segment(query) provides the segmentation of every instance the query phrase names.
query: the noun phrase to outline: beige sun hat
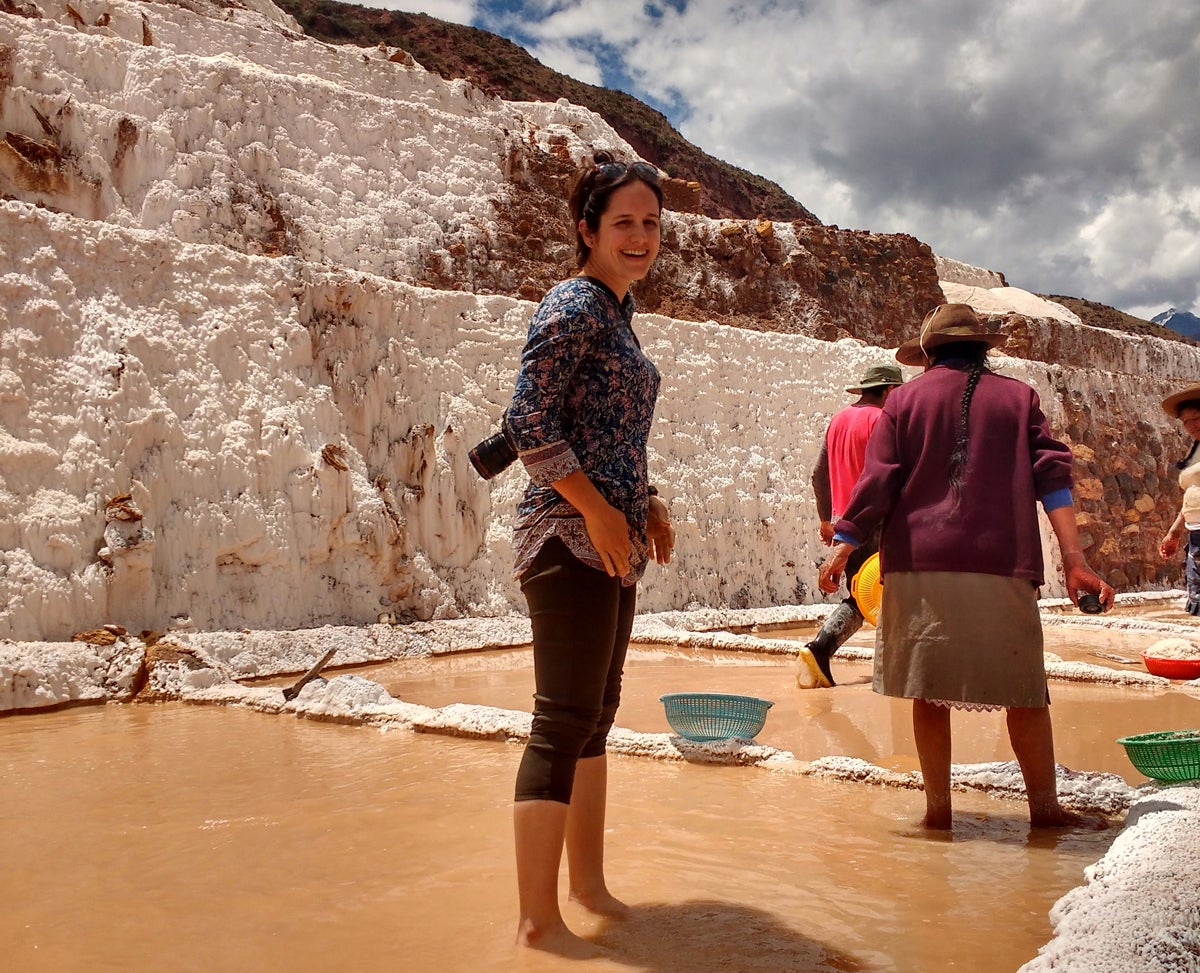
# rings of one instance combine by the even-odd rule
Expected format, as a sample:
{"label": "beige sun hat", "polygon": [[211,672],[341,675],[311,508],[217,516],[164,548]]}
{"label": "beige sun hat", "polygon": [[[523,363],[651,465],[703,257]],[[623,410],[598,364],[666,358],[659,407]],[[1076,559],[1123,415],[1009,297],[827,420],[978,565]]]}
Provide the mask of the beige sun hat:
{"label": "beige sun hat", "polygon": [[860,395],[867,390],[881,387],[902,385],[904,381],[902,373],[899,367],[895,365],[876,365],[866,369],[857,387],[846,388],[846,392]]}
{"label": "beige sun hat", "polygon": [[969,305],[957,303],[939,305],[929,312],[922,323],[919,336],[902,343],[896,351],[896,360],[905,365],[918,366],[927,364],[929,351],[939,346],[951,343],[968,341],[986,344],[989,348],[998,347],[1007,341],[1006,335],[988,331],[984,323]]}
{"label": "beige sun hat", "polygon": [[1178,418],[1181,405],[1190,401],[1200,401],[1200,384],[1193,384],[1165,398],[1161,404],[1164,411],[1173,418]]}

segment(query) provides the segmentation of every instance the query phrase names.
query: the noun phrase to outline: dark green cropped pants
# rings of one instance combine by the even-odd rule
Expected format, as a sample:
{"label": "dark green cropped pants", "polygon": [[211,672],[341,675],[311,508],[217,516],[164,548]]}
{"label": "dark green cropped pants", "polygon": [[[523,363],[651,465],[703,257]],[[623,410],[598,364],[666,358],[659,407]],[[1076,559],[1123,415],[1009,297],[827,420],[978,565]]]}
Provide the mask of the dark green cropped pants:
{"label": "dark green cropped pants", "polygon": [[581,757],[601,756],[620,701],[622,671],[635,612],[636,586],[623,586],[621,580],[580,562],[559,538],[549,539],[520,581],[532,623],[535,681],[532,730],[517,773],[515,800],[570,801],[576,764]]}

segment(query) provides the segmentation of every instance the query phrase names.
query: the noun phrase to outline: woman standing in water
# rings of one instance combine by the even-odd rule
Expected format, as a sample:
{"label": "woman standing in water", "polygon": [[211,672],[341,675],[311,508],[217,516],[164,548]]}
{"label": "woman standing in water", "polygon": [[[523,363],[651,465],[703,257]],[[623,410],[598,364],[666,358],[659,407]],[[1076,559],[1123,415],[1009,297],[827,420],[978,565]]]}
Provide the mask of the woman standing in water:
{"label": "woman standing in water", "polygon": [[1200,385],[1192,385],[1163,399],[1162,407],[1168,415],[1179,420],[1184,430],[1194,440],[1186,457],[1175,464],[1179,472],[1179,483],[1183,491],[1182,508],[1158,546],[1160,555],[1165,560],[1174,556],[1178,550],[1180,541],[1186,534],[1186,550],[1185,573],[1187,596],[1184,609],[1191,614],[1200,616],[1200,447]]}
{"label": "woman standing in water", "polygon": [[603,862],[607,782],[606,739],[619,703],[623,665],[635,610],[636,586],[650,559],[667,564],[675,541],[667,508],[648,481],[646,447],[659,385],[659,373],[643,352],[631,326],[634,309],[629,286],[646,275],[659,252],[662,197],[658,171],[645,163],[622,164],[597,153],[595,164],[578,174],[569,200],[581,273],[553,287],[543,299],[531,321],[506,422],[531,481],[518,507],[514,533],[515,569],[531,616],[536,690],[531,733],[516,778],[514,820],[520,915],[517,943],[577,958],[600,951],[565,926],[558,903],[558,874],[564,844],[567,851],[570,897],[593,913],[620,918],[629,911],[608,889]]}
{"label": "woman standing in water", "polygon": [[1024,777],[1033,827],[1063,827],[1080,821],[1059,805],[1037,593],[1044,573],[1036,505],[1040,500],[1058,540],[1069,596],[1077,605],[1082,592],[1098,594],[1103,611],[1111,607],[1115,592],[1087,566],[1078,537],[1071,495],[1072,453],[1051,435],[1035,391],[1023,382],[993,373],[986,365],[986,352],[1006,339],[987,330],[968,304],[945,304],[927,314],[918,337],[900,346],[895,357],[903,365],[925,365],[925,373],[891,393],[868,445],[864,469],[836,531],[835,546],[820,571],[820,588],[834,592],[851,552],[882,523],[881,568],[885,575],[875,658],[874,691],[913,700],[914,731],[927,803],[924,825],[938,830],[951,828],[951,709],[1005,710],[1010,741]]}

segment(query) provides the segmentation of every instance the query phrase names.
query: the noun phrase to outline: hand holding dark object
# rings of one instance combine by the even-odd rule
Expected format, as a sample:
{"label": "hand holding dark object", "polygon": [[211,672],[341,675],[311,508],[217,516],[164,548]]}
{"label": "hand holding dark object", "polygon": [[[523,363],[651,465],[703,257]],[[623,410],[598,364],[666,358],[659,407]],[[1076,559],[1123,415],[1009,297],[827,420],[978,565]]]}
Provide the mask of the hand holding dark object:
{"label": "hand holding dark object", "polygon": [[1101,614],[1111,609],[1115,599],[1115,590],[1089,568],[1080,553],[1073,552],[1064,558],[1067,588],[1075,605],[1082,611],[1089,614]]}

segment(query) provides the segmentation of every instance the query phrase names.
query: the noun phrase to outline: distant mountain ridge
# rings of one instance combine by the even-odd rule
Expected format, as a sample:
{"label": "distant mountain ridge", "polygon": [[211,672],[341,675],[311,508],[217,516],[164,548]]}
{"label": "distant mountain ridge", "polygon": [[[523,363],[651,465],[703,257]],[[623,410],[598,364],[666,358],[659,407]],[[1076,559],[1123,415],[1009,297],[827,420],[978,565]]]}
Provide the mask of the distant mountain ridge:
{"label": "distant mountain ridge", "polygon": [[1060,304],[1077,315],[1085,325],[1115,331],[1149,335],[1163,339],[1194,344],[1200,335],[1187,335],[1164,325],[1156,318],[1152,321],[1147,321],[1103,304],[1076,297],[1044,294],[1040,296]]}
{"label": "distant mountain ridge", "polygon": [[1170,329],[1191,339],[1200,339],[1200,317],[1190,312],[1180,311],[1173,307],[1151,318],[1152,322]]}
{"label": "distant mountain ridge", "polygon": [[764,219],[820,225],[821,221],[774,182],[713,157],[683,138],[664,115],[627,93],[583,83],[548,68],[515,43],[484,30],[443,21],[427,15],[366,7],[327,0],[279,0],[278,6],[296,19],[309,36],[331,43],[373,47],[383,42],[408,52],[419,64],[447,79],[465,78],[487,93],[512,101],[556,102],[560,97],[598,113],[645,159],[676,178],[700,183],[702,213],[713,218]]}

